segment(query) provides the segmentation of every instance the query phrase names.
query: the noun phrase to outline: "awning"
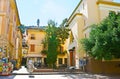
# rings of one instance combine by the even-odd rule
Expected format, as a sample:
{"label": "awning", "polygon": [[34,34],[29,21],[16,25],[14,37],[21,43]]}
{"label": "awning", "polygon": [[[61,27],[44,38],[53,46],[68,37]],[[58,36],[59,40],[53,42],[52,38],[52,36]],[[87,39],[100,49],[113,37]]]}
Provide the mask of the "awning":
{"label": "awning", "polygon": [[27,54],[26,57],[47,57],[45,55],[37,54]]}

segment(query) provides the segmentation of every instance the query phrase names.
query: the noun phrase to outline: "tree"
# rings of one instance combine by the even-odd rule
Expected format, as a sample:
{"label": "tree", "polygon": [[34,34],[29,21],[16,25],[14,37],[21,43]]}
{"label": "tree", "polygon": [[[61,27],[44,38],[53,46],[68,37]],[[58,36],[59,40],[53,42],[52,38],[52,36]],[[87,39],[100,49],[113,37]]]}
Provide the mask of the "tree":
{"label": "tree", "polygon": [[25,31],[25,27],[26,26],[22,25],[18,27],[21,31],[23,34]]}
{"label": "tree", "polygon": [[120,13],[116,13],[112,11],[110,12],[108,17],[98,24],[96,25],[92,25],[91,28],[92,26],[89,38],[82,39],[82,41],[81,42],[84,48],[89,55],[96,59],[104,59],[106,60],[114,58],[120,58],[120,51],[119,53],[120,49]]}
{"label": "tree", "polygon": [[47,60],[47,64],[52,67],[54,66],[57,59],[57,56],[60,51],[58,49],[62,43],[63,45],[64,43],[64,42],[68,37],[69,33],[69,29],[66,29],[66,25],[65,25],[67,21],[67,19],[62,21],[64,22],[59,26],[61,27],[56,27],[57,25],[57,23],[52,20],[49,20],[48,23],[48,27],[47,25],[45,30],[46,32],[46,37],[44,41],[43,42],[44,46],[48,48],[44,48],[46,49],[45,51],[44,49],[43,52],[46,52],[46,50],[47,50]]}
{"label": "tree", "polygon": [[67,23],[67,18],[65,18],[62,22],[58,28],[57,34],[60,41],[62,45],[63,43],[64,45],[65,40],[69,37],[69,33],[70,29],[69,30],[67,26],[69,26],[65,23]]}
{"label": "tree", "polygon": [[57,32],[56,28],[57,30],[56,24],[58,24],[51,20],[48,21],[48,27],[47,25],[45,32],[46,30],[46,35],[48,36],[46,36],[48,44],[47,57],[47,63],[50,67],[54,67],[55,63],[57,59],[57,48],[59,43],[59,39],[57,37],[57,33],[55,32]]}

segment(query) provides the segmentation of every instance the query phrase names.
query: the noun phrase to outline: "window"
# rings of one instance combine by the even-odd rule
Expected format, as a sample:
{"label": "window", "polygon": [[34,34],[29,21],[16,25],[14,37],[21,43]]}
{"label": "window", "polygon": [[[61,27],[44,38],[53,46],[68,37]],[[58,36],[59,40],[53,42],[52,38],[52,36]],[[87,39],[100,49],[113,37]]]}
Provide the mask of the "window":
{"label": "window", "polygon": [[71,31],[70,38],[70,43],[72,43],[74,39],[73,33]]}
{"label": "window", "polygon": [[85,33],[85,37],[86,39],[86,35]]}
{"label": "window", "polygon": [[67,64],[67,58],[64,58],[64,64]]}
{"label": "window", "polygon": [[83,11],[84,9],[84,2],[83,4]]}
{"label": "window", "polygon": [[120,13],[120,11],[117,11],[117,13]]}
{"label": "window", "polygon": [[63,53],[63,48],[64,47],[60,46],[60,53]]}
{"label": "window", "polygon": [[84,19],[84,26],[86,26],[86,19]]}
{"label": "window", "polygon": [[62,58],[59,58],[58,61],[59,64],[62,64]]}
{"label": "window", "polygon": [[35,40],[35,35],[33,34],[31,34],[31,40]]}
{"label": "window", "polygon": [[3,11],[3,3],[4,5],[3,1],[4,0],[0,0],[0,11]]}
{"label": "window", "polygon": [[32,44],[30,46],[30,52],[35,52],[35,46],[36,45]]}

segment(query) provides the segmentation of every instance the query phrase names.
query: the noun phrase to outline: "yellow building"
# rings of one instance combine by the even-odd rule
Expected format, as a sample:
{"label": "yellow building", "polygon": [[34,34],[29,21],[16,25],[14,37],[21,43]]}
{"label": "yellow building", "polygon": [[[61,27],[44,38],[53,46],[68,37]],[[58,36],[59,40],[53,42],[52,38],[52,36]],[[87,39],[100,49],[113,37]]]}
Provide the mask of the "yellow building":
{"label": "yellow building", "polygon": [[16,52],[15,57],[17,64],[16,62],[16,67],[18,70],[21,66],[22,58],[22,38],[23,38],[22,34],[21,29],[18,28],[17,31],[16,46],[16,49],[15,54]]}
{"label": "yellow building", "polygon": [[66,68],[68,65],[68,56],[66,48],[67,50],[66,45],[67,44],[64,44],[59,47],[59,51],[60,51],[57,56],[56,66],[59,68]]}
{"label": "yellow building", "polygon": [[22,63],[21,64],[25,66],[26,66],[26,63],[27,57],[26,57],[28,53],[28,48],[27,41],[27,37],[26,30],[23,34],[22,43]]}
{"label": "yellow building", "polygon": [[[22,35],[21,37],[20,33],[17,29],[18,26],[20,26],[20,21],[17,7],[16,2],[15,0],[0,0],[0,45],[1,53],[1,57],[8,57],[9,59],[13,58],[14,59],[18,58],[17,55],[18,57],[18,53],[22,53],[20,51],[22,50],[20,46],[19,47],[15,45],[17,44],[15,43],[18,43],[18,38],[20,38],[19,45],[21,41],[21,39]],[[19,52],[16,51],[19,50]],[[20,37],[17,36],[19,36],[20,34]]]}
{"label": "yellow building", "polygon": [[28,48],[27,41],[27,37],[26,30],[23,35],[22,44],[22,58],[26,58],[27,52],[28,54]]}
{"label": "yellow building", "polygon": [[[71,28],[70,36],[67,41],[67,43],[69,54],[68,52],[69,56],[69,65],[72,66],[76,66],[76,68],[79,68],[79,61],[80,59],[84,59],[87,56],[85,52],[80,44],[80,40],[83,38],[85,38],[89,36],[90,28],[89,26],[93,24],[97,24],[98,23],[102,20],[107,16],[108,16],[109,12],[109,11],[113,11],[117,12],[120,11],[120,3],[113,2],[113,0],[80,0],[79,4],[77,6],[74,10],[70,17],[69,16],[68,23],[70,30]],[[92,71],[91,69],[90,71]],[[93,67],[94,69],[94,66]]]}
{"label": "yellow building", "polygon": [[30,26],[26,29],[27,35],[27,42],[29,49],[28,47],[28,52],[26,56],[27,58],[27,62],[30,58],[31,59],[35,62],[38,62],[42,64],[40,65],[44,65],[46,61],[46,56],[40,52],[43,50],[43,46],[42,42],[45,38],[45,33],[43,29],[43,27],[39,26],[41,27],[34,26]]}
{"label": "yellow building", "polygon": [[[30,58],[31,59],[35,62],[40,62],[42,67],[43,65],[44,67],[47,66],[46,57],[47,57],[46,54],[42,53],[42,52],[44,49],[43,45],[44,46],[43,42],[45,39],[45,35],[46,37],[45,33],[46,34],[44,30],[44,27],[39,26],[41,27],[35,26],[29,26],[31,27],[27,27],[27,39],[28,51],[26,56],[27,58],[27,62]],[[60,51],[60,53],[58,54],[56,63],[57,67],[64,67],[62,66],[66,67],[67,65],[67,54],[65,50],[66,49],[64,45],[61,45],[59,49]]]}

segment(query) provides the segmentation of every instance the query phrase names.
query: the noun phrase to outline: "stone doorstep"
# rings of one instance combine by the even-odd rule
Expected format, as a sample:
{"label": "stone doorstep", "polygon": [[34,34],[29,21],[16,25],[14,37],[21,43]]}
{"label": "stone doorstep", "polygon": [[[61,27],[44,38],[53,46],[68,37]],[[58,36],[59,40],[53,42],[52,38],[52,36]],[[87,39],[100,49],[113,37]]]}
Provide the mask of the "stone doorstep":
{"label": "stone doorstep", "polygon": [[53,69],[36,69],[32,72],[53,72]]}
{"label": "stone doorstep", "polygon": [[73,70],[69,70],[61,69],[36,69],[32,72],[81,72],[81,71],[77,69]]}

